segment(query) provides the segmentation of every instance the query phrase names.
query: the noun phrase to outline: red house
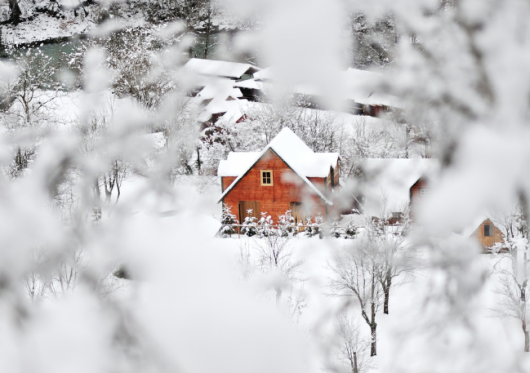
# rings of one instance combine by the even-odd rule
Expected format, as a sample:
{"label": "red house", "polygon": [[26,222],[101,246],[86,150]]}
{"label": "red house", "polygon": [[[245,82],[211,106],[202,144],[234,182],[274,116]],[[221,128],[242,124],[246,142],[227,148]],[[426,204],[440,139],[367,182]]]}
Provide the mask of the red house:
{"label": "red house", "polygon": [[259,218],[261,213],[265,212],[277,221],[278,217],[290,210],[297,223],[303,219],[310,217],[316,217],[319,213],[325,219],[335,213],[333,200],[333,190],[338,186],[340,158],[338,153],[315,153],[297,136],[289,128],[285,128],[259,153],[241,153],[233,152],[229,154],[227,160],[221,162],[218,169],[218,174],[221,178],[222,194],[218,201],[231,208],[232,213],[238,216],[239,221],[243,222],[251,209],[251,216]]}

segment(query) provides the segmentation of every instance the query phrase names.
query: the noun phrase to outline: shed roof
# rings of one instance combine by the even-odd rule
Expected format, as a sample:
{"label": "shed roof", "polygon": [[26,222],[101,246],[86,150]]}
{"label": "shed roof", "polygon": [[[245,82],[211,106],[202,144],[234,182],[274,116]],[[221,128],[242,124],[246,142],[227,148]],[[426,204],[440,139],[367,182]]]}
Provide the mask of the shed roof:
{"label": "shed roof", "polygon": [[233,183],[228,187],[219,199],[219,203],[259,160],[263,157],[268,150],[274,151],[316,194],[328,204],[333,204],[306,178],[309,177],[326,177],[329,173],[331,167],[335,167],[339,158],[339,153],[315,153],[293,132],[288,128],[284,128],[280,132],[260,153],[230,153],[226,161],[222,161],[219,167],[220,176],[237,176]]}
{"label": "shed roof", "polygon": [[198,74],[209,75],[233,78],[234,79],[240,79],[245,73],[253,74],[261,69],[250,64],[215,60],[211,60],[192,58],[182,67],[185,69],[194,72]]}

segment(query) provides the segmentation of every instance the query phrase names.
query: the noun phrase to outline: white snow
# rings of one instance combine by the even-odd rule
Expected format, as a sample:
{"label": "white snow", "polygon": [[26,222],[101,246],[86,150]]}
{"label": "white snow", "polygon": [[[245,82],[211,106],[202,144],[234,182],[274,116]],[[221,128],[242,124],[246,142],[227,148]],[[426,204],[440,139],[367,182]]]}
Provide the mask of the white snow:
{"label": "white snow", "polygon": [[84,34],[95,24],[88,18],[81,20],[77,18],[70,20],[64,20],[53,17],[46,14],[37,14],[33,20],[21,23],[16,26],[10,25],[5,25],[3,31],[5,44],[16,44],[36,42],[63,37],[70,37],[79,34]]}

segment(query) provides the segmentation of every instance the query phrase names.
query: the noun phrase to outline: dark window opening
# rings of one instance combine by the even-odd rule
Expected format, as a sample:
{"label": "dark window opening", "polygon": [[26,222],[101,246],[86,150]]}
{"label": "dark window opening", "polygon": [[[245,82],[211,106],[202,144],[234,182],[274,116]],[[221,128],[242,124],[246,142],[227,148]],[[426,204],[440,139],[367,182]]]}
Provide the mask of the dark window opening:
{"label": "dark window opening", "polygon": [[485,237],[489,237],[492,236],[491,231],[491,225],[484,225],[484,235]]}

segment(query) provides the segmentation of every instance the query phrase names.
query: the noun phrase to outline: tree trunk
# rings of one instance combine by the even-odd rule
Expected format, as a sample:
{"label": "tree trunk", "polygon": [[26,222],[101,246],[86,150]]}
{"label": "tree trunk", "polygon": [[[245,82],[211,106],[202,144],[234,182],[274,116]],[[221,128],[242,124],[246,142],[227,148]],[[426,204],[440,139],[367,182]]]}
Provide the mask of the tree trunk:
{"label": "tree trunk", "polygon": [[198,146],[196,149],[197,155],[197,159],[196,164],[198,171],[198,175],[201,175],[201,168],[202,162],[200,156],[200,150]]}
{"label": "tree trunk", "polygon": [[374,322],[373,322],[370,327],[371,327],[371,339],[372,337],[371,344],[371,349],[370,356],[376,356],[377,354],[377,349],[376,330],[377,324]]}
{"label": "tree trunk", "polygon": [[211,10],[209,10],[207,23],[206,34],[205,42],[204,55],[204,59],[207,59],[208,57],[208,53],[210,37],[211,25]]}
{"label": "tree trunk", "polygon": [[375,320],[376,320],[376,310],[375,297],[376,291],[377,281],[375,277],[372,277],[372,282],[371,297],[372,295],[371,304],[371,316],[370,320],[371,338],[372,338],[371,345],[371,355],[369,356],[376,356],[377,354],[376,343],[376,330],[377,324]]}
{"label": "tree trunk", "polygon": [[526,320],[523,320],[523,324],[524,342],[524,352],[529,352],[530,350],[530,337],[528,334],[528,330],[526,330]]}
{"label": "tree trunk", "polygon": [[277,288],[275,289],[276,293],[276,305],[279,306],[280,301],[282,293],[282,289],[281,288]]}
{"label": "tree trunk", "polygon": [[117,180],[116,184],[117,192],[116,202],[115,203],[117,204],[121,194],[121,189],[120,184]]}
{"label": "tree trunk", "polygon": [[20,22],[21,12],[18,2],[18,0],[9,0],[9,7],[11,15],[10,16],[10,22],[16,25]]}
{"label": "tree trunk", "polygon": [[388,314],[389,312],[389,297],[390,289],[389,287],[385,287],[384,290],[384,314]]}
{"label": "tree trunk", "polygon": [[358,373],[358,369],[357,354],[355,351],[353,354],[353,373]]}
{"label": "tree trunk", "polygon": [[389,314],[389,303],[390,291],[392,280],[390,273],[387,273],[386,276],[385,286],[383,286],[384,296],[384,314]]}

